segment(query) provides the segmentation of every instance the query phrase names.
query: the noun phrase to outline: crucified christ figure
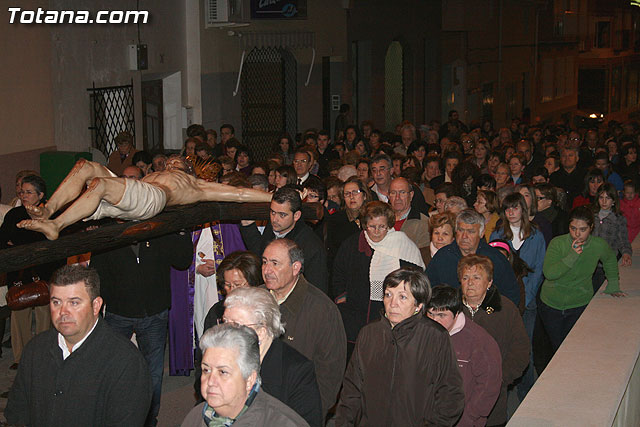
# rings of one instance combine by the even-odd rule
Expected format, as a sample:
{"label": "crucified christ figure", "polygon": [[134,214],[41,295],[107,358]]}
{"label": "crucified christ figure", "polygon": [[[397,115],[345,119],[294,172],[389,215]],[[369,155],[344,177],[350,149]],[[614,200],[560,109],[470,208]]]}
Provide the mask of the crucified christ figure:
{"label": "crucified christ figure", "polygon": [[[79,160],[45,205],[40,207],[34,206],[25,206],[32,219],[19,222],[18,227],[41,232],[50,240],[57,239],[61,230],[77,221],[110,217],[128,220],[144,220],[159,214],[165,206],[184,205],[206,201],[251,202],[271,202],[271,194],[260,190],[240,188],[199,179],[185,172],[188,168],[181,158],[173,158],[168,161],[166,171],[152,173],[139,180],[117,177],[103,165],[83,159]],[[75,199],[75,202],[55,219],[49,219],[56,211]],[[86,185],[87,190],[81,195]]]}

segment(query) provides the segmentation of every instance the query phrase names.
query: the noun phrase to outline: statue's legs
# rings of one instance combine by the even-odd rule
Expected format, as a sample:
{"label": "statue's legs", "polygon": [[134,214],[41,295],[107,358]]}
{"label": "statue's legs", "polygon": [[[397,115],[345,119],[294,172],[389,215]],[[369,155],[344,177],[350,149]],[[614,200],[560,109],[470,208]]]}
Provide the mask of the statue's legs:
{"label": "statue's legs", "polygon": [[93,214],[102,200],[114,205],[118,203],[122,198],[126,187],[124,178],[106,177],[92,179],[86,191],[68,208],[63,213],[53,220],[45,219],[37,219],[21,221],[18,225],[18,227],[41,232],[50,240],[54,240],[58,238],[59,232],[68,226]]}
{"label": "statue's legs", "polygon": [[31,206],[26,208],[32,218],[37,219],[48,219],[58,210],[70,202],[76,199],[91,179],[103,177],[113,177],[113,174],[105,167],[97,163],[83,159],[79,159],[72,169],[59,186],[46,204],[42,207]]}

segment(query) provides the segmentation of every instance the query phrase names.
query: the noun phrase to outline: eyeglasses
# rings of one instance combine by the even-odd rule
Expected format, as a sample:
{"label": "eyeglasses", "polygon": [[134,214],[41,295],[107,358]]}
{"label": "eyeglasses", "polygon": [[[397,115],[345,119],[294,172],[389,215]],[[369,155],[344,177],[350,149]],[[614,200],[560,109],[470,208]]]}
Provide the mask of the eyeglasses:
{"label": "eyeglasses", "polygon": [[362,193],[362,190],[358,189],[359,190],[348,191],[344,192],[344,197],[346,198],[355,197],[359,194]]}
{"label": "eyeglasses", "polygon": [[22,190],[18,192],[18,195],[26,194],[27,195],[33,195],[37,194],[37,192],[29,190]]}
{"label": "eyeglasses", "polygon": [[394,191],[389,191],[389,196],[393,197],[398,196],[399,196],[403,197],[409,193],[410,193],[410,191],[400,190],[399,191],[393,190]]}
{"label": "eyeglasses", "polygon": [[292,162],[296,164],[301,164],[308,163],[309,160],[307,159],[297,159]]}
{"label": "eyeglasses", "polygon": [[242,287],[248,284],[248,282],[247,281],[243,281],[245,282],[234,284],[235,283],[224,282],[224,287],[230,291],[237,288]]}
{"label": "eyeglasses", "polygon": [[377,226],[373,225],[367,225],[366,229],[367,228],[370,231],[374,232],[376,231],[380,232],[389,230],[388,229],[388,226],[384,224],[382,224]]}
{"label": "eyeglasses", "polygon": [[253,327],[258,326],[262,326],[262,324],[257,323],[247,324],[243,324],[223,318],[224,319],[217,319],[217,323],[218,325],[225,324],[229,324],[236,327],[240,326]]}

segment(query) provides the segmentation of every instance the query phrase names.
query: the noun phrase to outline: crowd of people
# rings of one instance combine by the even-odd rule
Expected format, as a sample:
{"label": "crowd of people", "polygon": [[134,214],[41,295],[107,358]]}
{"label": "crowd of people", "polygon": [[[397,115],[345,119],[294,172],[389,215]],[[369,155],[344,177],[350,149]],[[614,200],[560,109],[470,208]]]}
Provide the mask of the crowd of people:
{"label": "crowd of people", "polygon": [[[0,228],[0,246],[4,248],[52,237],[48,223],[56,224],[54,237],[77,219],[110,215],[127,219],[147,219],[165,206],[210,200],[270,201],[268,221],[212,221],[198,227],[121,248],[93,253],[88,267],[48,265],[7,277],[8,284],[36,274],[51,281],[51,305],[12,312],[11,331],[17,379],[9,395],[6,417],[10,423],[49,424],[74,397],[82,400],[82,418],[98,420],[87,424],[124,423],[156,425],[160,404],[165,344],[168,334],[171,375],[188,375],[194,368],[198,403],[183,421],[185,426],[236,425],[323,425],[331,418],[336,425],[503,425],[508,421],[507,396],[511,391],[522,401],[595,294],[600,291],[615,297],[625,297],[619,286],[619,268],[631,265],[631,242],[640,231],[640,164],[637,158],[640,128],[635,122],[573,129],[566,123],[528,124],[514,118],[510,126],[495,130],[490,120],[465,125],[454,110],[445,122],[418,126],[403,121],[393,132],[378,131],[370,120],[354,126],[344,115],[333,133],[312,128],[296,136],[280,135],[264,160],[256,161],[252,148],[236,139],[233,125],[225,124],[217,131],[192,124],[181,154],[135,152],[130,134],[120,134],[106,169],[84,161],[74,169],[90,189],[58,217],[55,212],[81,193],[58,189],[47,202],[45,183],[33,170],[17,174],[15,199]],[[133,180],[159,187],[163,205],[147,206],[146,197],[129,210],[119,201]],[[199,177],[184,190],[171,190],[177,163],[181,172]],[[106,342],[129,364],[115,364],[93,354]],[[35,386],[36,368],[58,373],[60,380]],[[303,201],[320,203],[323,214],[311,219],[302,215]],[[71,369],[98,369],[92,381],[78,381]],[[45,331],[30,343],[32,310]],[[139,351],[126,341],[135,332]],[[143,397],[135,405],[129,400],[133,392]],[[86,201],[92,191],[97,200]]]}

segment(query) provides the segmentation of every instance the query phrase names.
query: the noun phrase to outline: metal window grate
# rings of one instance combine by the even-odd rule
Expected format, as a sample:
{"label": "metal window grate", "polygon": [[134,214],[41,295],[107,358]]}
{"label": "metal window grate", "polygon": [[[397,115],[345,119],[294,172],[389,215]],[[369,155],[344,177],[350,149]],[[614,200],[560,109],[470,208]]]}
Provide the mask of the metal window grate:
{"label": "metal window grate", "polygon": [[100,150],[107,158],[116,148],[114,139],[120,132],[128,131],[135,136],[134,102],[133,89],[133,84],[130,85],[96,88],[94,83],[93,87],[86,90],[90,93],[90,100],[92,112],[91,114],[92,126],[91,126],[93,146]]}
{"label": "metal window grate", "polygon": [[295,59],[289,51],[283,48],[268,47],[264,48],[254,48],[247,57],[241,79],[242,132],[243,140],[252,150],[254,159],[259,160],[265,159],[271,152],[273,144],[282,132],[286,131],[293,136],[297,130],[297,64]]}

